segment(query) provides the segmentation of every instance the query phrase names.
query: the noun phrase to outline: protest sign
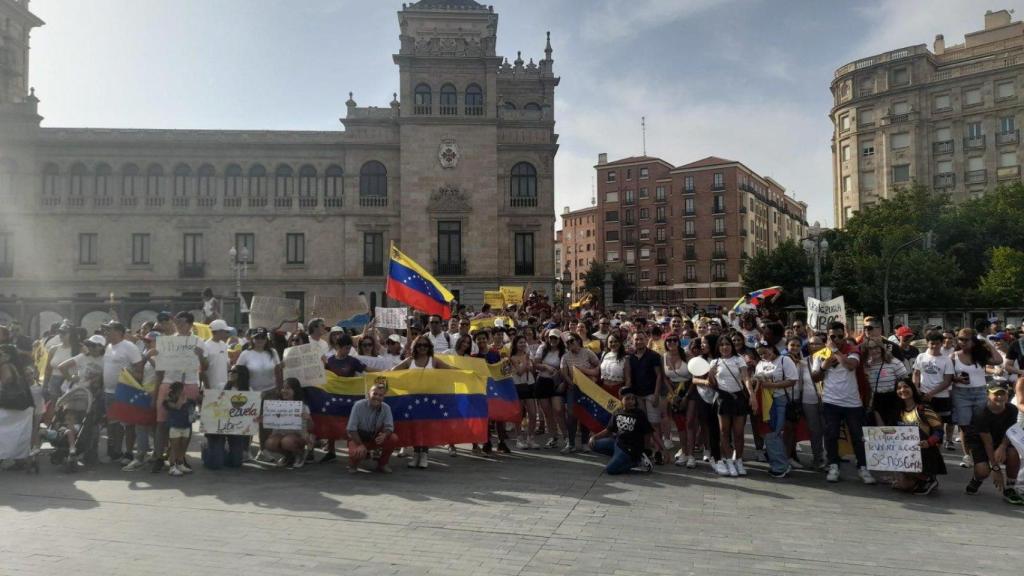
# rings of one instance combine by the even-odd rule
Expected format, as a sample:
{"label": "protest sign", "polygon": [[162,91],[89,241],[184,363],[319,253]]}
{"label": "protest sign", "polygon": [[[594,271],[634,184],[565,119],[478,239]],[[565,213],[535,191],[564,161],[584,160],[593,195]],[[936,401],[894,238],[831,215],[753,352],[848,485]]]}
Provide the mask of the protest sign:
{"label": "protest sign", "polygon": [[1015,423],[1014,425],[1007,430],[1006,435],[1009,440],[1016,448],[1019,454],[1024,454],[1024,427]]}
{"label": "protest sign", "polygon": [[250,305],[249,320],[249,326],[266,328],[271,330],[275,329],[284,322],[300,320],[300,310],[301,304],[299,300],[267,296],[254,296]]}
{"label": "protest sign", "polygon": [[320,347],[314,343],[288,347],[284,352],[284,361],[283,378],[297,378],[303,387],[316,386],[324,386],[326,380]]}
{"label": "protest sign", "polygon": [[813,298],[807,298],[807,304],[808,315],[807,320],[807,326],[817,332],[822,332],[827,331],[828,324],[835,321],[846,323],[846,316],[845,301],[843,295],[830,300],[824,301]]}
{"label": "protest sign", "polygon": [[202,344],[197,336],[175,336],[162,336],[157,339],[156,345],[157,355],[155,359],[155,367],[157,371],[162,371],[173,374],[180,374],[184,373],[197,374],[200,366],[200,361],[195,352],[196,347]]}
{"label": "protest sign", "polygon": [[206,390],[204,395],[201,413],[201,422],[204,433],[211,434],[217,434],[250,436],[259,434],[259,425],[257,420],[260,415],[261,401],[261,392],[230,390]]}
{"label": "protest sign", "polygon": [[869,470],[877,471],[911,473],[919,473],[923,469],[919,430],[918,426],[870,427],[863,427],[867,466]]}
{"label": "protest sign", "polygon": [[299,401],[268,400],[263,403],[263,412],[262,419],[264,428],[274,430],[289,430],[300,431],[304,430],[302,414],[303,412],[303,402]]}
{"label": "protest sign", "polygon": [[484,291],[483,296],[484,303],[490,305],[492,309],[499,310],[505,309],[504,299],[502,291]]}
{"label": "protest sign", "polygon": [[503,298],[503,302],[505,306],[518,305],[522,305],[524,300],[524,288],[520,286],[500,286],[499,289]]}
{"label": "protest sign", "polygon": [[376,325],[381,328],[386,328],[399,330],[403,330],[407,328],[407,320],[409,313],[408,307],[400,307],[390,308],[378,307],[375,309]]}
{"label": "protest sign", "polygon": [[314,296],[311,310],[307,318],[323,318],[329,326],[340,322],[345,323],[346,327],[361,328],[369,321],[369,305],[365,294],[361,293],[354,297]]}

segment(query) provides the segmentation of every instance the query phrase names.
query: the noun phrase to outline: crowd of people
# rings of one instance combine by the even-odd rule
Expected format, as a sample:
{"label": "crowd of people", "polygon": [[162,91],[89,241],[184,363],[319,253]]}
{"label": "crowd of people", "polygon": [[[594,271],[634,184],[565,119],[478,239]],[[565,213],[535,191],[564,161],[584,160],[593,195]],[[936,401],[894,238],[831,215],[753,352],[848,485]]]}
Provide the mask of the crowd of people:
{"label": "crowd of people", "polygon": [[[66,322],[51,326],[36,342],[24,336],[19,325],[0,326],[0,419],[30,418],[28,447],[21,451],[17,440],[0,438],[0,458],[9,466],[30,465],[47,442],[69,470],[87,464],[118,463],[127,474],[145,469],[181,477],[193,471],[187,452],[200,428],[195,423],[205,389],[233,389],[260,392],[264,399],[304,400],[307,391],[297,380],[284,378],[282,359],[288,347],[313,343],[321,349],[324,370],[345,378],[376,371],[452,368],[440,355],[467,356],[508,363],[522,408],[521,422],[491,424],[488,442],[470,448],[480,454],[557,450],[564,455],[590,451],[609,456],[606,473],[650,472],[670,463],[688,470],[702,466],[722,477],[747,476],[750,462],[764,462],[767,475],[780,480],[800,469],[823,474],[826,482],[839,482],[843,463],[852,458],[856,477],[865,484],[878,483],[866,460],[863,426],[911,426],[919,429],[923,468],[919,473],[891,473],[883,479],[895,489],[918,495],[932,494],[946,470],[943,452],[959,453],[961,466],[974,472],[965,493],[976,494],[989,478],[1007,504],[1024,504],[1016,488],[1021,458],[1007,431],[1024,423],[1024,330],[996,322],[972,328],[925,327],[919,333],[904,325],[887,337],[878,319],[868,316],[856,333],[838,321],[817,332],[798,320],[784,323],[768,306],[739,314],[684,314],[676,309],[619,311],[554,309],[536,295],[521,306],[497,311],[459,306],[447,322],[439,316],[410,317],[406,331],[383,330],[372,322],[359,332],[332,325],[320,318],[274,327],[232,328],[211,304],[203,309],[211,337],[196,349],[201,368],[193,373],[167,373],[156,370],[157,341],[164,336],[194,334],[196,320],[191,312],[164,312],[134,331],[114,319],[93,335]],[[292,469],[339,458],[337,438],[317,438],[311,431],[260,429],[258,437],[206,434],[200,439],[202,465],[212,470],[242,466],[245,461]],[[437,454],[459,456],[458,447],[403,446],[382,386],[373,386],[351,410],[345,437],[348,469],[354,473],[371,460],[378,472],[389,473],[392,454],[407,458],[409,468],[424,469]],[[155,426],[124,425],[107,412],[123,371],[154,390]],[[621,402],[602,430],[589,429],[572,408],[581,398],[580,373]],[[105,430],[106,448],[100,460],[100,430]],[[843,454],[841,439],[848,439],[852,454]]]}

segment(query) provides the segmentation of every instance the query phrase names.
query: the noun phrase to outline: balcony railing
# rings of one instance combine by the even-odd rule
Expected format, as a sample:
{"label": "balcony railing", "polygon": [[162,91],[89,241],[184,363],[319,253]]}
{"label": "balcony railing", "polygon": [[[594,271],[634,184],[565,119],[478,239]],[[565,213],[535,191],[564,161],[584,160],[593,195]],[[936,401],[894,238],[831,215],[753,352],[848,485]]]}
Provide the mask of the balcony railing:
{"label": "balcony railing", "polygon": [[146,198],[145,207],[162,207],[164,203],[164,198],[159,196],[150,196]]}
{"label": "balcony railing", "polygon": [[387,196],[379,196],[361,195],[359,199],[359,203],[361,207],[387,207],[388,203],[388,199]]}
{"label": "balcony railing", "polygon": [[317,207],[318,203],[318,196],[300,196],[298,200],[298,204],[300,208],[313,208]]}
{"label": "balcony railing", "polygon": [[292,204],[292,199],[289,195],[285,197],[275,197],[274,202],[274,208],[291,208]]}
{"label": "balcony railing", "polygon": [[694,216],[696,213],[695,209],[686,209],[688,210],[684,210],[683,215],[686,216]]}
{"label": "balcony railing", "polygon": [[375,276],[384,276],[384,264],[381,260],[381,262],[364,262],[363,267],[363,275],[368,277]]}
{"label": "balcony railing", "polygon": [[686,238],[696,238],[696,233],[694,232],[684,232],[683,237]]}
{"label": "balcony railing", "polygon": [[531,276],[535,275],[535,268],[534,263],[530,262],[517,262],[515,265],[515,275],[520,276]]}
{"label": "balcony railing", "polygon": [[728,231],[724,227],[720,229],[713,229],[712,232],[712,236],[715,237],[722,236],[726,236]]}
{"label": "balcony railing", "polygon": [[966,172],[965,178],[966,184],[972,184],[985,183],[987,180],[987,169],[981,169]]}
{"label": "balcony railing", "polygon": [[202,196],[197,199],[197,203],[199,207],[208,208],[215,207],[217,203],[217,198],[214,196]]}
{"label": "balcony railing", "polygon": [[711,190],[714,191],[718,191],[725,190],[726,187],[724,182],[715,182],[711,184]]}
{"label": "balcony railing", "polygon": [[205,262],[180,262],[179,271],[179,277],[184,278],[201,278],[205,277]]}
{"label": "balcony railing", "polygon": [[749,184],[745,183],[741,183],[739,186],[739,189],[748,192],[754,192],[754,188]]}
{"label": "balcony railing", "polygon": [[483,106],[465,106],[465,116],[483,116],[484,112]]}
{"label": "balcony railing", "polygon": [[712,209],[712,213],[715,214],[722,214],[726,211],[724,206],[714,206]]}
{"label": "balcony railing", "polygon": [[891,114],[887,117],[889,125],[908,122],[910,114],[908,113],[904,113],[902,114]]}
{"label": "balcony railing", "polygon": [[997,168],[997,180],[1014,179],[1020,177],[1020,164],[1015,166],[1006,166]]}
{"label": "balcony railing", "polygon": [[996,134],[996,144],[998,145],[1017,144],[1019,141],[1019,130],[1011,130],[1013,131],[1001,132]]}
{"label": "balcony railing", "polygon": [[85,196],[69,196],[67,204],[70,207],[83,207],[85,204]]}
{"label": "balcony railing", "polygon": [[414,107],[414,115],[431,115],[431,106],[422,106],[418,105]]}
{"label": "balcony railing", "polygon": [[328,208],[339,208],[343,206],[343,196],[329,196],[325,197],[324,206]]}
{"label": "balcony railing", "polygon": [[683,192],[686,193],[693,193],[695,192],[695,188],[691,186],[692,187],[687,187],[683,189]]}
{"label": "balcony railing", "polygon": [[727,276],[725,275],[713,275],[712,277],[712,281],[715,282],[723,282],[727,281]]}
{"label": "balcony railing", "polygon": [[453,116],[457,115],[458,107],[456,106],[440,106],[440,114],[444,116]]}
{"label": "balcony railing", "polygon": [[981,149],[985,148],[985,135],[974,137],[968,137],[964,138],[964,147],[967,149]]}
{"label": "balcony railing", "polygon": [[99,196],[94,199],[94,205],[97,207],[108,207],[113,205],[113,197],[109,196]]}
{"label": "balcony railing", "polygon": [[225,197],[223,201],[223,206],[226,208],[236,208],[241,207],[241,197],[236,196],[234,197]]}
{"label": "balcony railing", "polygon": [[466,271],[466,260],[456,261],[434,261],[434,271],[436,275],[443,276],[458,276],[465,275]]}
{"label": "balcony railing", "polygon": [[510,202],[510,206],[514,208],[518,208],[537,207],[538,203],[538,199],[537,196],[511,196],[509,200]]}
{"label": "balcony railing", "polygon": [[248,206],[252,208],[260,208],[268,206],[268,197],[250,197],[248,200]]}
{"label": "balcony railing", "polygon": [[934,188],[950,188],[955,186],[955,174],[951,173],[943,173],[937,174],[934,178]]}
{"label": "balcony railing", "polygon": [[954,151],[954,140],[947,140],[945,141],[933,142],[933,154],[952,154]]}
{"label": "balcony railing", "polygon": [[656,258],[656,264],[659,265],[666,265],[667,263],[667,258],[665,257],[660,257]]}
{"label": "balcony railing", "polygon": [[176,196],[172,198],[172,206],[176,208],[181,208],[188,207],[190,202],[188,197],[184,196]]}
{"label": "balcony railing", "polygon": [[0,263],[0,278],[8,278],[13,277],[13,263],[8,262],[4,263]]}
{"label": "balcony railing", "polygon": [[120,205],[123,207],[135,207],[137,204],[137,198],[133,196],[125,196],[120,198]]}
{"label": "balcony railing", "polygon": [[712,254],[712,259],[726,259],[727,257],[726,252],[724,251],[714,251]]}

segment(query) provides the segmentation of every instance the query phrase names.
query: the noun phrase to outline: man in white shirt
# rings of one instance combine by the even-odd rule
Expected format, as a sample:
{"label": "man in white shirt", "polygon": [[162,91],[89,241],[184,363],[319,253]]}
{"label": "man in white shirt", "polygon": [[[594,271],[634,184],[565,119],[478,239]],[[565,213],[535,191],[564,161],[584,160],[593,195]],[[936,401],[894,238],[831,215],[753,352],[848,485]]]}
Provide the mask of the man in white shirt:
{"label": "man in white shirt", "polygon": [[938,331],[931,331],[926,334],[928,349],[915,357],[913,367],[913,381],[923,395],[924,401],[930,403],[932,408],[945,424],[946,430],[945,439],[945,446],[947,450],[956,450],[952,439],[954,428],[951,417],[952,411],[952,404],[949,391],[952,384],[953,366],[950,356],[942,353],[942,347],[944,340],[943,334]]}
{"label": "man in white shirt", "polygon": [[845,421],[856,457],[859,476],[865,484],[876,484],[875,480],[867,469],[862,427],[864,423],[865,414],[859,390],[856,373],[860,358],[857,348],[846,341],[845,324],[833,321],[828,327],[828,357],[815,356],[812,374],[814,381],[823,381],[823,411],[825,423],[825,446],[829,462],[827,481],[836,482],[840,480],[838,442],[841,425]]}
{"label": "man in white shirt", "polygon": [[402,338],[396,334],[392,334],[387,339],[385,343],[385,350],[380,354],[380,358],[384,360],[390,364],[389,369],[401,363],[402,359],[401,355],[403,343]]}
{"label": "man in white shirt", "polygon": [[[107,343],[103,361],[103,382],[105,405],[108,409],[113,403],[117,386],[122,370],[128,369],[137,380],[141,380],[142,374],[143,358],[136,345],[125,340],[125,327],[119,322],[111,320],[102,326]],[[123,466],[131,461],[131,453],[134,443],[134,427],[125,427],[120,423],[108,420],[108,455],[112,461],[120,461]]]}
{"label": "man in white shirt", "polygon": [[443,328],[443,321],[439,315],[430,315],[428,322],[429,331],[427,334],[433,345],[435,354],[447,354],[454,346],[454,340],[449,333],[445,332]]}
{"label": "man in white shirt", "polygon": [[325,358],[330,350],[330,345],[328,341],[328,333],[326,327],[326,321],[322,318],[315,318],[308,323],[308,332],[310,343],[314,343],[318,345],[321,351],[321,356]]}
{"label": "man in white shirt", "polygon": [[218,319],[210,323],[209,327],[213,337],[204,343],[206,362],[206,368],[201,375],[204,388],[219,390],[225,388],[228,378],[228,372],[230,367],[229,348],[227,341],[231,331],[230,327],[224,320]]}

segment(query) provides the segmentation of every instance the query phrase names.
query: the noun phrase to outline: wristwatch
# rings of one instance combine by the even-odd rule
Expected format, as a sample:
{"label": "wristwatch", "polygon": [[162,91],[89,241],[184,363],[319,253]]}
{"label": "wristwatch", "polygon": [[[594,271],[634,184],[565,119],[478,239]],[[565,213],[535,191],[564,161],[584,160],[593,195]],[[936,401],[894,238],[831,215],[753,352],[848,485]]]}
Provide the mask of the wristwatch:
{"label": "wristwatch", "polygon": [[997,464],[993,465],[990,465],[990,469],[995,472],[1000,472],[1001,470],[1001,466]]}

